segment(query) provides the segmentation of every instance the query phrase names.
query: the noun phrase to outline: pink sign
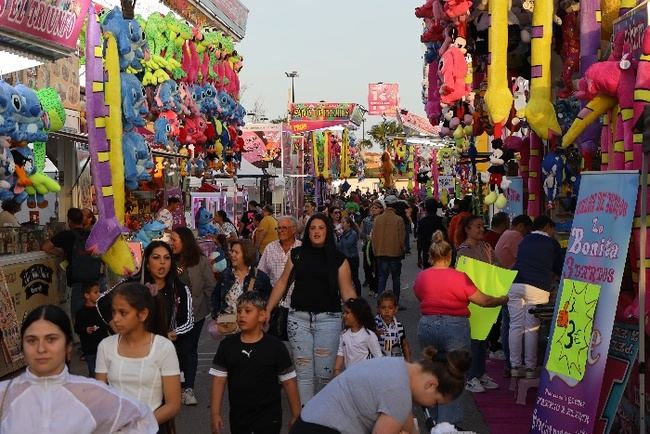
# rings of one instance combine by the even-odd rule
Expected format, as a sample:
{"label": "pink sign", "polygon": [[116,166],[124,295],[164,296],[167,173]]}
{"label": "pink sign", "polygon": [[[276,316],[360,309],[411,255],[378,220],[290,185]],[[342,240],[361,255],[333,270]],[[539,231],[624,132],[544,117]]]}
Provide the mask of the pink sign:
{"label": "pink sign", "polygon": [[434,135],[438,135],[441,129],[437,126],[432,126],[428,119],[409,112],[405,110],[401,110],[398,115],[403,125],[408,128],[414,129],[423,133]]}
{"label": "pink sign", "polygon": [[244,30],[246,29],[246,24],[249,11],[239,0],[212,0],[212,1],[226,17],[239,27]]}
{"label": "pink sign", "polygon": [[395,116],[399,105],[399,85],[396,83],[372,83],[368,85],[368,115],[376,115]]}
{"label": "pink sign", "polygon": [[89,0],[54,0],[50,1],[34,0],[0,0],[0,32],[11,34],[33,40],[35,43],[44,42],[50,45],[64,47],[69,50],[76,50],[77,42],[88,8]]}
{"label": "pink sign", "polygon": [[280,158],[281,154],[282,132],[278,127],[277,129],[243,130],[242,137],[244,141],[244,149],[242,153],[243,158],[253,165],[259,168],[277,167],[281,166]]}

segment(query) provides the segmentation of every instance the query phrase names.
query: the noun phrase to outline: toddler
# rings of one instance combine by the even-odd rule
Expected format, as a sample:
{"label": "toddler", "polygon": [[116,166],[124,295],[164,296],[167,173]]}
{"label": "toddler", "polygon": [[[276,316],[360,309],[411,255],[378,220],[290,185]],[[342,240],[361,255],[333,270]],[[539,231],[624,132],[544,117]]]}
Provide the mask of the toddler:
{"label": "toddler", "polygon": [[386,291],[379,295],[377,302],[377,308],[378,312],[375,318],[378,340],[384,356],[393,357],[402,357],[409,362],[411,361],[411,355],[410,346],[406,337],[404,328],[402,324],[395,316],[398,309],[397,299],[394,293],[390,291]]}
{"label": "toddler", "polygon": [[97,282],[85,283],[83,289],[84,305],[75,315],[74,327],[75,331],[79,336],[84,358],[87,364],[90,378],[95,378],[95,367],[98,347],[100,342],[109,335],[108,327],[102,319],[97,309],[97,301],[100,295],[100,288]]}

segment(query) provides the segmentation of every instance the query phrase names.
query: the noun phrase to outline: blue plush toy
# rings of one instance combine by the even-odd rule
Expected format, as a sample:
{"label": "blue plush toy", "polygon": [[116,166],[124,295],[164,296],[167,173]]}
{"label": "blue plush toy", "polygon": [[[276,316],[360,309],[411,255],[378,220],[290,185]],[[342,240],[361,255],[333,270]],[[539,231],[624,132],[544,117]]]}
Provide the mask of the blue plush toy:
{"label": "blue plush toy", "polygon": [[170,79],[165,81],[161,84],[159,86],[156,93],[155,101],[159,110],[161,111],[170,110],[177,112],[180,110],[180,103],[178,87],[176,81]]}
{"label": "blue plush toy", "polygon": [[212,214],[204,207],[200,207],[196,215],[196,223],[198,230],[198,235],[201,237],[212,234],[216,235],[220,233],[220,231],[217,227],[212,224]]}
{"label": "blue plush toy", "polygon": [[165,224],[157,220],[153,220],[142,227],[136,234],[133,239],[136,241],[140,241],[144,250],[153,240],[157,239],[162,238],[165,228]]}
{"label": "blue plush toy", "polygon": [[542,172],[544,176],[543,188],[548,202],[548,207],[551,208],[553,201],[558,193],[560,187],[562,183],[564,172],[564,162],[563,157],[555,152],[549,152],[544,158],[542,162]]}
{"label": "blue plush toy", "polygon": [[143,37],[143,32],[139,24],[136,20],[125,20],[120,9],[116,7],[109,12],[105,16],[102,23],[102,31],[106,32],[110,32],[115,36],[118,47],[120,70],[124,71],[130,66],[139,71],[143,69],[141,61],[144,57],[144,51],[147,51],[146,41]]}
{"label": "blue plush toy", "polygon": [[201,112],[208,116],[212,116],[216,115],[219,107],[216,100],[217,95],[217,91],[215,87],[209,83],[205,83],[202,88],[202,94],[203,98],[201,102],[200,108]]}
{"label": "blue plush toy", "polygon": [[46,142],[48,137],[43,119],[43,111],[37,95],[32,89],[22,84],[15,85],[15,90],[20,97],[21,101],[21,107],[14,116],[19,127],[10,135],[15,142]]}
{"label": "blue plush toy", "polygon": [[212,270],[216,273],[220,273],[224,271],[227,267],[227,261],[226,256],[224,252],[221,247],[217,247],[215,251],[210,254],[209,259],[212,265]]}
{"label": "blue plush toy", "polygon": [[7,136],[17,132],[16,114],[22,109],[22,99],[14,87],[2,80],[0,80],[0,136]]}
{"label": "blue plush toy", "polygon": [[136,127],[141,127],[145,126],[145,121],[143,116],[147,114],[147,109],[145,105],[145,100],[144,91],[141,83],[135,75],[126,73],[121,73],[121,89],[122,103],[123,125],[124,131],[130,131]]}
{"label": "blue plush toy", "polygon": [[164,117],[159,117],[154,123],[154,144],[162,146],[167,148],[169,140],[169,135],[171,132],[171,126],[168,120]]}
{"label": "blue plush toy", "polygon": [[224,121],[230,120],[236,111],[237,105],[236,101],[225,91],[219,91],[217,95],[218,111],[219,113],[217,117],[221,120]]}

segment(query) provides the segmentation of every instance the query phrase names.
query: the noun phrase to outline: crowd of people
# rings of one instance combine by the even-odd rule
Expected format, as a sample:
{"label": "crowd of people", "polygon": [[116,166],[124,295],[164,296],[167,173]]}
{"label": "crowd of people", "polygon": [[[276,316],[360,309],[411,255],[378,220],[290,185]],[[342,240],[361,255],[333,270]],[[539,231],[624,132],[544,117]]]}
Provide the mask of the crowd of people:
{"label": "crowd of people", "polygon": [[[333,196],[325,206],[308,200],[299,216],[276,216],[271,205],[261,207],[251,200],[242,215],[231,218],[220,210],[214,218],[221,232],[215,239],[227,258],[227,267],[216,274],[208,258],[203,254],[191,229],[171,226],[168,241],[155,240],[145,248],[140,274],[107,289],[103,267],[75,251],[87,237],[91,219],[78,209],[68,211],[68,228],[43,245],[43,249],[68,259],[68,284],[72,289],[71,322],[59,308],[49,305],[33,311],[25,320],[21,331],[28,370],[13,380],[0,383],[0,431],[14,432],[14,427],[28,428],[40,418],[20,419],[26,410],[20,405],[22,395],[46,399],[39,391],[51,383],[58,386],[49,395],[73,395],[93,416],[74,432],[98,432],[99,426],[135,426],[131,432],[175,432],[174,419],[183,405],[197,405],[194,387],[198,362],[198,343],[204,326],[219,342],[212,366],[211,416],[213,433],[225,432],[221,410],[226,388],[230,407],[229,424],[232,433],[279,433],[282,425],[281,388],[285,391],[290,406],[292,433],[415,432],[412,410],[414,406],[430,407],[437,422],[460,423],[464,418],[458,398],[464,389],[477,394],[499,386],[485,373],[487,356],[506,359],[506,376],[534,378],[537,374],[537,335],[540,322],[528,312],[530,306],[549,302],[555,276],[561,272],[562,253],[554,237],[554,224],[548,217],[517,216],[511,221],[506,213],[496,213],[487,232],[483,218],[472,213],[472,197],[459,200],[445,211],[434,198],[419,202],[405,193],[364,194],[354,191],[347,196]],[[454,269],[455,261],[464,256],[519,271],[508,296],[492,297],[481,292],[465,274]],[[424,353],[418,362],[398,315],[404,308],[400,303],[402,262],[411,256],[411,243],[418,249],[412,259],[421,269],[412,288],[422,311],[416,338]],[[506,306],[487,340],[471,340],[468,303],[487,307]],[[91,380],[69,374],[66,367],[72,348],[72,329],[78,334]],[[64,424],[47,432],[67,432]],[[118,404],[120,411],[104,411]],[[108,403],[97,407],[98,397]],[[92,390],[91,397],[79,391]]]}

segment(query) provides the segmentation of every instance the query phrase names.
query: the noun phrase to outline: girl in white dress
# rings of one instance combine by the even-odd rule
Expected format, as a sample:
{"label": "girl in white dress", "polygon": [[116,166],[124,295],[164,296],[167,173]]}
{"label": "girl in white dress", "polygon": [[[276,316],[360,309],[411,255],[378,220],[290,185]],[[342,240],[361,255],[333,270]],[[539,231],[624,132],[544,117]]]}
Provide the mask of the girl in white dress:
{"label": "girl in white dress", "polygon": [[22,348],[27,366],[26,371],[17,377],[0,383],[0,433],[39,433],[62,434],[72,433],[83,434],[129,433],[134,434],[157,433],[158,425],[150,408],[142,403],[92,379],[69,374],[66,363],[72,350],[73,335],[69,318],[63,310],[54,305],[42,305],[30,312],[24,320],[21,328]]}
{"label": "girl in white dress", "polygon": [[148,287],[135,282],[124,282],[113,289],[112,300],[113,324],[118,334],[108,337],[101,342],[98,348],[96,370],[96,378],[109,384],[127,395],[145,402],[153,411],[160,428],[160,433],[166,433],[173,429],[173,420],[180,409],[181,401],[180,373],[178,360],[173,343],[165,337],[167,330],[156,330],[151,320],[155,309],[154,300]]}

